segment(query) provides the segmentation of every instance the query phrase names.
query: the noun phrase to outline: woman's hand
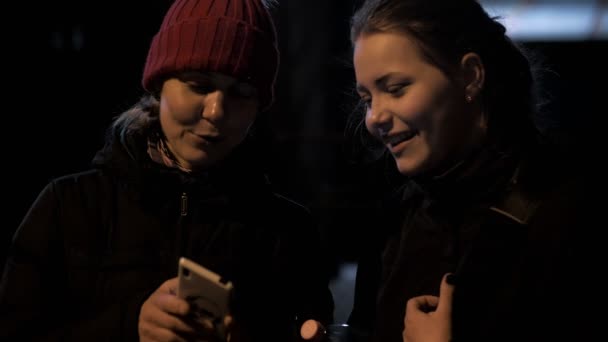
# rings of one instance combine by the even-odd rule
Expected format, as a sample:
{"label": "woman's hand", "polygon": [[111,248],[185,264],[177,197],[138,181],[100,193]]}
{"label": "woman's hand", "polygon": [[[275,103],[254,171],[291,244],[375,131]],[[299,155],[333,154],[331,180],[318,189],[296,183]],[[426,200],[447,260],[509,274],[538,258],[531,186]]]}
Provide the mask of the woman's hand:
{"label": "woman's hand", "polygon": [[452,297],[454,288],[453,281],[448,282],[448,277],[452,276],[448,274],[443,277],[440,287],[440,297],[425,295],[412,298],[407,302],[404,324],[403,339],[404,342],[449,342],[451,338],[451,323]]}
{"label": "woman's hand", "polygon": [[212,323],[208,320],[194,317],[191,313],[189,303],[175,295],[178,282],[178,278],[173,278],[163,283],[142,305],[139,316],[138,331],[141,342],[150,341],[177,341],[181,342],[197,340],[214,341],[214,337],[215,331]]}

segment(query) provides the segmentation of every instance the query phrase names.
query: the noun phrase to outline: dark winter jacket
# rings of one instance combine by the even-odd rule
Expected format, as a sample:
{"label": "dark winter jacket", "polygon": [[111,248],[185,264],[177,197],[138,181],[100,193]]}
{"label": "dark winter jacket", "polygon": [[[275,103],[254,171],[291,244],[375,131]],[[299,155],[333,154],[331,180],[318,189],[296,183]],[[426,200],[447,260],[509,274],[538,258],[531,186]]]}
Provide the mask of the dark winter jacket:
{"label": "dark winter jacket", "polygon": [[577,177],[566,177],[564,155],[557,155],[540,146],[532,148],[501,152],[491,148],[484,149],[445,175],[432,179],[411,179],[399,194],[400,198],[387,208],[384,234],[368,244],[370,248],[362,257],[357,276],[357,292],[350,324],[363,335],[372,334],[368,340],[387,342],[402,341],[406,300],[419,295],[438,295],[441,278],[447,272],[455,273],[456,281],[452,312],[454,341],[536,341],[579,340],[590,331],[582,329],[585,318],[571,313],[578,307],[589,307],[588,303],[576,303],[575,297],[581,296],[590,287],[591,265],[582,257],[592,222],[589,204],[594,201],[584,194],[587,189]]}
{"label": "dark winter jacket", "polygon": [[333,306],[318,233],[307,210],[295,203],[272,192],[263,175],[252,168],[250,162],[255,156],[242,151],[211,170],[193,175],[158,165],[147,158],[145,137],[134,137],[127,150],[116,138],[95,156],[93,170],[55,179],[46,186],[32,206],[16,232],[5,268],[0,291],[0,341],[33,340],[52,341],[138,341],[137,326],[140,307],[147,297],[165,281],[176,276],[178,259],[184,256],[196,261],[233,282],[235,288],[234,315],[256,341],[290,341],[300,322],[311,317],[327,321],[331,320]]}

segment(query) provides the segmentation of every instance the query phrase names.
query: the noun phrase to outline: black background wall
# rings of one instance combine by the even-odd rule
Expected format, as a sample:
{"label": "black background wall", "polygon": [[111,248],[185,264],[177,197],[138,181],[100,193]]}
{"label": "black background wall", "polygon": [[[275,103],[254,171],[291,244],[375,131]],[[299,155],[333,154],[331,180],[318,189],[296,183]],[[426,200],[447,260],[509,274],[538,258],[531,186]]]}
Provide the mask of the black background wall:
{"label": "black background wall", "polygon": [[[93,2],[64,0],[24,6],[19,10],[5,11],[7,17],[17,13],[14,24],[5,23],[3,98],[3,143],[4,196],[2,228],[0,232],[0,250],[5,248],[23,216],[44,185],[54,177],[84,169],[102,143],[104,130],[114,116],[126,109],[141,95],[140,78],[149,43],[159,25],[170,0],[146,1],[141,0]],[[344,152],[343,129],[352,105],[352,74],[349,66],[348,17],[352,12],[356,2],[343,0],[308,0],[304,1],[285,1],[275,9],[282,51],[277,103],[261,126],[273,136],[259,156],[268,160],[272,178],[281,191],[311,207],[332,243],[336,261],[351,260],[361,229],[375,224],[367,215],[373,208],[372,196],[381,181],[367,177],[366,169],[350,165]],[[547,80],[547,87],[554,92],[551,107],[566,124],[569,139],[577,143],[576,154],[591,156],[582,168],[595,169],[594,155],[603,158],[599,128],[607,111],[600,101],[606,90],[606,65],[608,50],[607,41],[578,41],[574,42],[530,42],[526,44],[542,53],[554,72]]]}

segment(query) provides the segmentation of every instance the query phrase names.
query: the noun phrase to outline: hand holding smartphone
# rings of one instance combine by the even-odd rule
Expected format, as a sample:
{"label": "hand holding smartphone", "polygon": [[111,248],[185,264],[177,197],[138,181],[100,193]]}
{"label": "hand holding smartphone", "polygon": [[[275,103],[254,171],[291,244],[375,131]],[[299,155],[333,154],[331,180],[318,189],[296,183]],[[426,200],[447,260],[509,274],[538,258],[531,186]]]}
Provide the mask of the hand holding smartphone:
{"label": "hand holding smartphone", "polygon": [[179,261],[178,266],[178,283],[177,296],[186,300],[191,304],[191,311],[196,318],[203,318],[208,319],[213,322],[219,335],[225,337],[225,328],[223,322],[224,318],[230,314],[230,303],[232,296],[233,286],[231,282],[224,279],[217,274],[197,263],[182,256]]}

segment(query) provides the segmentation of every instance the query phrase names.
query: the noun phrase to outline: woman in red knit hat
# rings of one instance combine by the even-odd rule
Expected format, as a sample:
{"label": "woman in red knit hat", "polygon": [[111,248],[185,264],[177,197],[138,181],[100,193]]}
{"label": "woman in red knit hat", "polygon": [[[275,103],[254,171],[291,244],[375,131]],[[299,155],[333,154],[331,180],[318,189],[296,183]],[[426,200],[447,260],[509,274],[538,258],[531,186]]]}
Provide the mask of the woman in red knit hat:
{"label": "woman in red knit hat", "polygon": [[[0,340],[125,341],[179,341],[211,339],[219,330],[191,317],[191,304],[176,296],[178,259],[186,256],[234,283],[228,335],[234,341],[295,341],[300,323],[310,317],[327,323],[332,319],[333,305],[320,247],[320,240],[307,209],[273,192],[258,164],[249,133],[259,113],[271,106],[279,59],[275,29],[267,4],[260,0],[177,0],[172,4],[150,46],[141,82],[148,93],[135,105],[116,118],[109,129],[105,145],[95,156],[91,170],[54,179],[42,191],[15,234],[0,288]],[[55,314],[60,307],[65,314]]]}

